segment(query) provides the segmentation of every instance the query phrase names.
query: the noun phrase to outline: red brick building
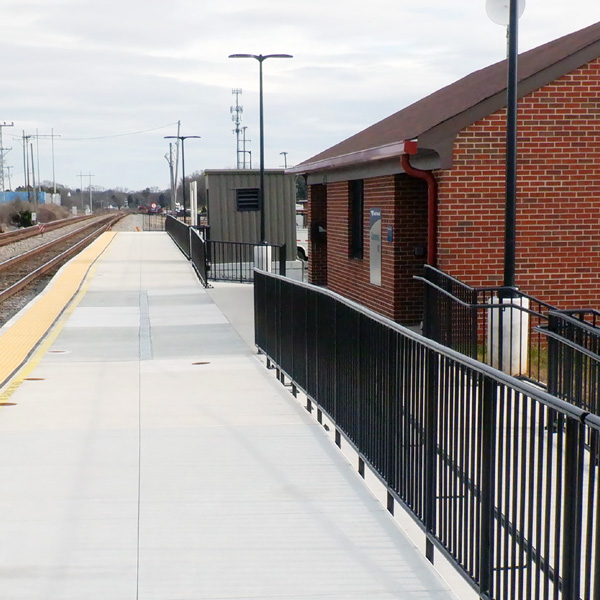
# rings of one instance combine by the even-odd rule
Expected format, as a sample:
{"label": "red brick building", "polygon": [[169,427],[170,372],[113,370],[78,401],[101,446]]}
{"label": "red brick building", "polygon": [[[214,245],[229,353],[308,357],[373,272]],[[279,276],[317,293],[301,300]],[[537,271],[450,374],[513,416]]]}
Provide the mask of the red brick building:
{"label": "red brick building", "polygon": [[[415,323],[421,320],[422,288],[413,278],[427,262],[475,287],[503,284],[505,188],[506,60],[466,76],[289,170],[306,177],[309,190],[308,214],[310,226],[309,281],[325,286],[402,323]],[[516,285],[522,290],[560,308],[599,307],[600,272],[600,23],[519,55]]]}

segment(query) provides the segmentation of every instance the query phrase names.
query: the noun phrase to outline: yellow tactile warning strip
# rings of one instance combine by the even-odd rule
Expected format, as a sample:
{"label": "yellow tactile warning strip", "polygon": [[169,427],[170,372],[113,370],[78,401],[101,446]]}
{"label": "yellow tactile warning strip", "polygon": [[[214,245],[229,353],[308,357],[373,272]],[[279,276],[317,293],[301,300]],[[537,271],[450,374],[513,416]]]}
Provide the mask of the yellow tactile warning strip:
{"label": "yellow tactile warning strip", "polygon": [[[0,330],[0,387],[6,384],[11,376],[21,367],[63,312],[80,288],[87,275],[92,274],[91,267],[112,241],[117,233],[107,231],[88,247],[65,265],[59,272],[41,297],[13,323],[3,331]],[[10,395],[20,384],[25,374],[21,372],[21,381],[13,381],[6,390],[0,392],[0,400],[4,400],[6,395]],[[53,338],[44,346],[44,353],[51,343]],[[43,353],[40,353],[37,363]],[[29,371],[35,366],[31,365]]]}

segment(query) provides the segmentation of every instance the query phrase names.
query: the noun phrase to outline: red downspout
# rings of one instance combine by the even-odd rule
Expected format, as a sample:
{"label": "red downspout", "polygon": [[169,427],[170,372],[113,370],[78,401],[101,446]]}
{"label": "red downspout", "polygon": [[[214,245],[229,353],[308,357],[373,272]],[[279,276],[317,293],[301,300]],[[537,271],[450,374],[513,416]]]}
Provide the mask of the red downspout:
{"label": "red downspout", "polygon": [[427,264],[435,267],[437,262],[436,252],[437,246],[437,183],[432,173],[428,171],[417,169],[410,165],[409,158],[409,154],[416,154],[417,148],[416,141],[407,141],[405,144],[405,154],[401,154],[401,165],[404,171],[407,175],[425,180],[428,188],[428,220],[427,243]]}

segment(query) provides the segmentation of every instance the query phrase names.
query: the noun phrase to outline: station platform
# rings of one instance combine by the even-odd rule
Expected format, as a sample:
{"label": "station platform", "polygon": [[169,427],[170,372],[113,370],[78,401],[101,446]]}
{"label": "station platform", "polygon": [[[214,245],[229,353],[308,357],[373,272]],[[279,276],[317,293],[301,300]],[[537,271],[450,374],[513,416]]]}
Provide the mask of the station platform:
{"label": "station platform", "polygon": [[0,539],[0,598],[10,600],[223,600],[227,599],[330,600],[455,599],[449,587],[381,505],[324,430],[272,374],[252,346],[252,286],[225,286],[205,291],[189,264],[165,232],[121,232],[107,233],[60,270],[43,294],[0,330]]}

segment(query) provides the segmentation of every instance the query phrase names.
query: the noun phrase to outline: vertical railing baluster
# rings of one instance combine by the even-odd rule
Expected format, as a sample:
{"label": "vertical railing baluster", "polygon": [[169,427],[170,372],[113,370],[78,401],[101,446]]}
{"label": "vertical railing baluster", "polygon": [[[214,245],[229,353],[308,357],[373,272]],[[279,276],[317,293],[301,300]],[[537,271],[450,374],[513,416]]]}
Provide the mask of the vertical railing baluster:
{"label": "vertical railing baluster", "polygon": [[480,540],[479,555],[479,584],[482,597],[494,598],[493,579],[495,558],[494,554],[495,544],[494,536],[495,526],[496,449],[496,436],[497,432],[496,417],[497,383],[486,377],[480,380],[480,433],[479,438],[481,461],[481,485],[479,521]]}
{"label": "vertical railing baluster", "polygon": [[580,599],[581,545],[582,509],[583,499],[583,445],[582,424],[573,418],[569,416],[566,420],[566,431],[564,469],[564,505],[562,535],[562,600],[576,600]]}
{"label": "vertical railing baluster", "polygon": [[[437,498],[437,417],[439,406],[439,400],[438,395],[439,391],[440,363],[441,358],[434,350],[428,350],[426,360],[426,384],[424,424],[425,443],[424,486],[424,522],[427,532],[432,536],[437,536],[436,510]],[[429,561],[434,563],[434,547],[429,537],[426,541],[426,555]]]}

